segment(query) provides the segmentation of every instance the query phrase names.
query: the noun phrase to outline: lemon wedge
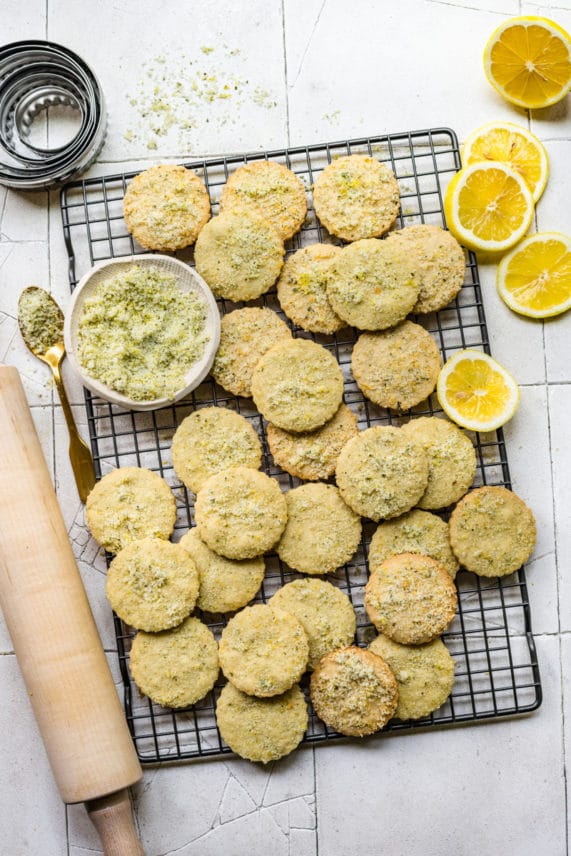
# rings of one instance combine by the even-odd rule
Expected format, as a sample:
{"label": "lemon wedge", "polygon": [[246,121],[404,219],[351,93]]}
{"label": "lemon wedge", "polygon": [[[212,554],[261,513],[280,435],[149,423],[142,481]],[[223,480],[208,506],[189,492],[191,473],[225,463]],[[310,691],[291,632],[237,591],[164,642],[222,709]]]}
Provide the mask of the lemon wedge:
{"label": "lemon wedge", "polygon": [[571,237],[555,232],[543,232],[528,237],[503,258],[498,266],[496,281],[498,292],[506,304],[517,313],[534,318],[546,318],[563,313],[571,307]]}
{"label": "lemon wedge", "polygon": [[571,38],[565,30],[549,19],[537,16],[518,16],[506,20],[492,33],[485,47],[483,57],[485,73],[492,86],[508,101],[523,108],[534,109],[548,107],[563,99],[571,88]]}
{"label": "lemon wedge", "polygon": [[486,432],[496,430],[512,418],[519,404],[520,394],[519,386],[512,376],[498,363],[486,353],[470,349],[457,352],[444,365],[439,375],[436,388],[438,400],[447,416],[455,423],[465,428],[480,432]]}
{"label": "lemon wedge", "polygon": [[519,173],[499,161],[474,163],[460,170],[451,180],[444,197],[444,213],[449,230],[459,242],[470,249],[498,253],[511,247],[525,235],[531,223],[534,207],[532,195],[526,183]]}
{"label": "lemon wedge", "polygon": [[498,161],[506,164],[521,175],[530,189],[534,203],[538,201],[545,187],[549,173],[549,164],[546,149],[538,138],[526,128],[510,122],[489,122],[473,131],[468,135],[462,148],[461,158],[463,167],[478,162]]}

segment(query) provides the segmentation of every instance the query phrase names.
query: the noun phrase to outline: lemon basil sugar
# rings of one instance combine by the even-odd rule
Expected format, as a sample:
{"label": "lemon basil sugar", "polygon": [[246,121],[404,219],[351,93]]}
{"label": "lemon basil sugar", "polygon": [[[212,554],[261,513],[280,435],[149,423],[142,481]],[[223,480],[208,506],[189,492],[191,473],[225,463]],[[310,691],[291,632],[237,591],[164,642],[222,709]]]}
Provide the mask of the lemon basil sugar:
{"label": "lemon basil sugar", "polygon": [[29,287],[24,290],[20,296],[18,307],[18,316],[23,335],[30,349],[35,353],[43,353],[56,343],[63,340],[63,314],[53,298],[43,289],[35,287]]}
{"label": "lemon basil sugar", "polygon": [[176,277],[153,267],[134,266],[100,282],[92,295],[85,302],[78,330],[78,355],[80,363],[91,377],[137,402],[171,397],[185,386],[185,375],[201,357],[209,337],[206,331],[207,306],[203,298],[193,292],[184,292],[179,288]]}

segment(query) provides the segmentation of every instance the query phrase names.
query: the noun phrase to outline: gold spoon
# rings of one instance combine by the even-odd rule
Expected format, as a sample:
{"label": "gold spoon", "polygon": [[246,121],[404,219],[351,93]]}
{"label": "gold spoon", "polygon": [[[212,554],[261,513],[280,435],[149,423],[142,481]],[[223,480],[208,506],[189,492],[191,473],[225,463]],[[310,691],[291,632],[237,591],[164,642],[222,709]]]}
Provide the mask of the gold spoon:
{"label": "gold spoon", "polygon": [[65,354],[63,339],[64,316],[59,306],[47,291],[35,286],[30,286],[21,293],[18,305],[18,320],[21,333],[25,343],[32,353],[50,366],[67,424],[70,439],[69,454],[80,498],[84,503],[96,480],[93,459],[90,450],[79,434],[61,377],[60,366]]}

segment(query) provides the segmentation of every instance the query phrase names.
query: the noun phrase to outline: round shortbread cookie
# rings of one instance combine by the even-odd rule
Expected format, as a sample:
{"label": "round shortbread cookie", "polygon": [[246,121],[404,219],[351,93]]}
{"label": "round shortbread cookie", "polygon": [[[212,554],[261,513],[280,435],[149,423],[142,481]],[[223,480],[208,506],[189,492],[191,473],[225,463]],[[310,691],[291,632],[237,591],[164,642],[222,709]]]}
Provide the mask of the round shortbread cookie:
{"label": "round shortbread cookie", "polygon": [[258,556],[275,546],[285,527],[287,519],[287,504],[278,482],[263,473],[247,467],[232,467],[211,476],[203,485],[197,495],[195,505],[195,519],[199,536],[213,551],[231,559],[244,559]]}
{"label": "round shortbread cookie", "polygon": [[268,422],[266,434],[269,448],[276,464],[290,474],[305,480],[315,481],[328,478],[334,474],[337,460],[341,450],[348,441],[359,433],[357,415],[342,403],[335,416],[320,428],[313,432],[298,434],[288,432]]}
{"label": "round shortbread cookie", "polygon": [[452,623],[457,607],[457,593],[455,585],[445,567],[431,557],[408,553],[404,553],[386,559],[372,573],[365,588],[365,609],[374,626],[385,635],[397,642],[405,644],[420,644],[428,642],[441,635]]}
{"label": "round shortbread cookie", "polygon": [[116,553],[129,543],[145,537],[156,537],[168,539],[174,528],[176,517],[176,505],[174,496],[168,484],[155,472],[145,468],[135,467],[119,467],[106,474],[94,487],[87,498],[85,509],[87,526],[95,540],[107,551]]}
{"label": "round shortbread cookie", "polygon": [[441,563],[454,580],[459,567],[459,564],[451,549],[448,524],[435,514],[417,509],[413,509],[400,517],[380,523],[370,541],[368,558],[370,571],[374,571],[386,558],[404,553],[412,553],[428,556]]}
{"label": "round shortbread cookie", "polygon": [[201,230],[210,218],[210,202],[207,190],[202,180],[192,171],[180,165],[162,164],[151,167],[133,178],[126,190],[123,205],[124,218],[129,231],[141,246],[151,250],[170,251],[184,248],[195,242]]}
{"label": "round shortbread cookie", "polygon": [[289,612],[300,621],[306,633],[309,643],[309,657],[308,668],[313,670],[324,655],[336,650],[350,645],[353,641],[356,630],[356,615],[350,600],[347,595],[334,585],[323,580],[302,578],[289,583],[278,590],[269,601],[269,605]]}
{"label": "round shortbread cookie", "polygon": [[428,461],[428,482],[425,492],[417,504],[421,509],[435,509],[446,508],[461,498],[473,483],[477,465],[476,452],[470,439],[463,431],[451,422],[437,417],[422,417],[412,420],[401,427],[402,432],[422,445],[426,453]]}
{"label": "round shortbread cookie", "polygon": [[329,232],[346,241],[354,241],[358,239],[377,237],[387,232],[396,219],[400,209],[399,187],[396,179],[389,167],[372,157],[361,155],[346,155],[338,158],[328,165],[316,179],[313,190],[313,199],[315,211],[319,219]]}
{"label": "round shortbread cookie", "polygon": [[223,407],[213,406],[199,409],[184,418],[173,436],[171,451],[174,470],[182,482],[191,490],[196,493],[209,477],[222,470],[234,466],[244,466],[259,470],[262,457],[261,443],[256,432],[250,423],[241,415],[234,411]]}
{"label": "round shortbread cookie", "polygon": [[387,236],[387,240],[398,242],[403,245],[409,254],[420,288],[418,299],[412,311],[418,314],[424,314],[436,311],[448,305],[460,291],[464,280],[466,265],[464,251],[456,239],[447,231],[435,225],[419,224],[392,232]]}
{"label": "round shortbread cookie", "polygon": [[224,674],[238,689],[250,695],[265,697],[279,695],[298,682],[307,667],[309,652],[308,639],[301,623],[290,613],[267,605],[257,604],[245,608],[231,618],[221,635],[219,650],[220,664]]}
{"label": "round shortbread cookie", "polygon": [[521,498],[510,490],[497,486],[486,486],[475,489],[461,500],[452,512],[449,523],[452,548],[461,565],[468,570],[485,577],[505,576],[519,569],[530,557],[534,550],[536,538],[536,526],[533,513]]}
{"label": "round shortbread cookie", "polygon": [[260,588],[264,577],[265,565],[263,556],[239,561],[227,559],[215,553],[203,542],[195,527],[182,537],[179,543],[190,555],[199,571],[200,585],[197,605],[201,610],[212,613],[223,613],[236,611],[253,599]]}
{"label": "round shortbread cookie", "polygon": [[196,269],[216,296],[233,301],[245,301],[254,300],[269,290],[275,282],[281,270],[285,251],[281,238],[270,223],[248,212],[227,212],[212,218],[201,231],[195,246],[195,257]]}
{"label": "round shortbread cookie", "polygon": [[273,161],[260,160],[240,166],[229,178],[222,190],[220,201],[220,211],[240,212],[245,211],[255,213],[271,224],[283,240],[290,238],[299,230],[304,221],[307,211],[307,203],[304,185],[300,178],[284,165]]}
{"label": "round shortbread cookie", "polygon": [[343,500],[337,487],[319,482],[311,484],[305,484],[292,489],[285,494],[288,516],[287,524],[276,549],[280,559],[299,572],[315,575],[331,573],[351,559],[360,543],[361,533],[361,519]]}
{"label": "round shortbread cookie", "polygon": [[146,538],[127,544],[110,563],[106,581],[106,594],[113,610],[127,624],[138,629],[153,632],[169,629],[182,622],[194,610],[199,590],[199,576],[197,568],[188,553],[179,545],[157,538]]}
{"label": "round shortbread cookie", "polygon": [[332,260],[342,252],[340,247],[330,244],[313,244],[299,250],[287,258],[277,283],[277,294],[282,310],[295,324],[305,330],[317,333],[332,334],[345,326],[345,322],[333,311],[327,297],[326,286],[329,268]]}
{"label": "round shortbread cookie", "polygon": [[389,667],[380,656],[353,645],[344,649],[332,652],[324,656],[315,668],[310,681],[310,698],[317,714],[326,724],[340,733],[349,736],[365,736],[381,729],[394,715],[398,700],[397,682]]}
{"label": "round shortbread cookie", "polygon": [[262,699],[244,693],[228,682],[221,692],[216,708],[216,719],[220,734],[232,751],[241,757],[256,762],[269,763],[289,754],[299,745],[307,728],[309,720],[307,706],[303,693],[297,684],[281,695]]}
{"label": "round shortbread cookie", "polygon": [[285,322],[280,319],[278,315],[269,308],[245,307],[226,314],[221,320],[221,333],[220,342],[212,369],[212,374],[216,382],[234,395],[251,397],[251,381],[253,372],[261,357],[281,339],[291,339],[291,331]]}
{"label": "round shortbread cookie", "polygon": [[294,339],[278,343],[263,356],[255,368],[252,378],[252,396],[257,408],[268,421],[287,431],[296,432],[307,432],[319,428],[334,416],[342,402],[343,388],[343,373],[335,357],[321,345],[306,339]]}
{"label": "round shortbread cookie", "polygon": [[204,697],[213,687],[219,674],[218,648],[214,635],[207,626],[195,617],[190,617],[172,629],[151,634],[139,630],[134,640],[130,654],[130,669],[134,680],[142,694],[164,707],[181,708],[195,703]]}
{"label": "round shortbread cookie", "polygon": [[411,311],[418,297],[419,288],[410,260],[400,245],[375,238],[357,241],[343,248],[339,256],[332,261],[327,282],[327,296],[334,311],[349,324],[361,330],[380,330],[395,326]]}
{"label": "round shortbread cookie", "polygon": [[440,638],[426,644],[413,646],[400,644],[380,634],[369,646],[369,650],[383,658],[395,676],[399,693],[398,705],[394,717],[401,720],[416,720],[424,717],[441,707],[453,690],[455,666],[452,656]]}
{"label": "round shortbread cookie", "polygon": [[423,447],[406,435],[398,428],[390,426],[375,426],[359,433],[345,445],[339,456],[336,468],[336,480],[343,499],[356,513],[374,520],[399,516],[413,507],[424,493],[428,478],[428,462]]}
{"label": "round shortbread cookie", "polygon": [[404,321],[396,327],[387,331],[361,334],[354,346],[351,363],[353,375],[363,394],[379,406],[399,410],[407,410],[425,399],[434,391],[442,363],[439,348],[431,335],[423,327],[410,321]]}

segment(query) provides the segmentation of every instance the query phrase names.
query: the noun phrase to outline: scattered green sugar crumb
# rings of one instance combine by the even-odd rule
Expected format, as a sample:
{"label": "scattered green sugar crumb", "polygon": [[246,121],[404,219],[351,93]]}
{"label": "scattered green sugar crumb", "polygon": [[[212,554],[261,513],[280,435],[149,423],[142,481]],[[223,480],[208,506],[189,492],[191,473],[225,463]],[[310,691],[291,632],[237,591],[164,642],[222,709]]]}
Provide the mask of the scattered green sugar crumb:
{"label": "scattered green sugar crumb", "polygon": [[22,292],[18,306],[18,319],[25,341],[34,353],[43,353],[56,343],[63,341],[63,332],[64,318],[60,309],[53,299],[47,292],[40,288],[31,287]]}
{"label": "scattered green sugar crumb", "polygon": [[183,293],[178,286],[176,277],[154,268],[137,265],[100,283],[92,296],[85,301],[79,325],[79,361],[88,374],[116,391],[136,401],[144,401],[171,397],[184,386],[186,373],[201,357],[209,337],[205,329],[207,309],[204,300],[194,292]]}
{"label": "scattered green sugar crumb", "polygon": [[214,52],[214,47],[208,46],[201,46],[200,50],[205,54],[210,54]]}

